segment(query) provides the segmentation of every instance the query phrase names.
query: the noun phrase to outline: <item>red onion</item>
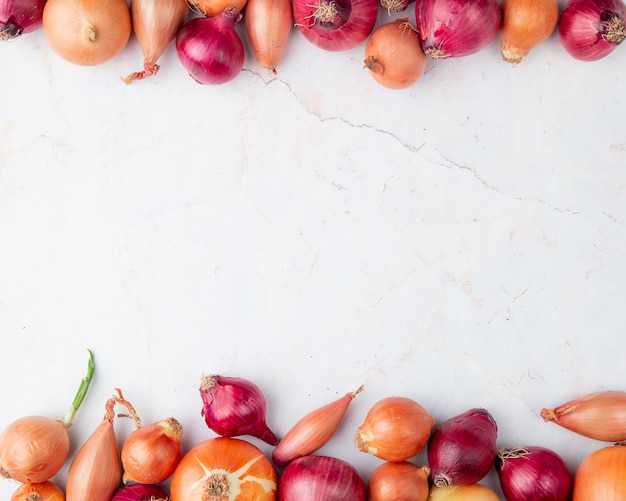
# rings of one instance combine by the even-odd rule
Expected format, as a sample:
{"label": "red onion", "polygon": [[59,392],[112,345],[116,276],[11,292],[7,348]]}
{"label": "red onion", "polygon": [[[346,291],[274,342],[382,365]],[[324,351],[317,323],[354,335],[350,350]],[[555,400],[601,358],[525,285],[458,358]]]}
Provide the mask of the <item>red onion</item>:
{"label": "red onion", "polygon": [[169,499],[168,494],[165,490],[158,486],[153,484],[131,484],[122,487],[116,492],[111,501],[166,501]]}
{"label": "red onion", "polygon": [[378,14],[378,0],[293,0],[293,14],[295,23],[308,41],[321,48],[330,51],[341,51],[353,48],[366,40],[373,30]]}
{"label": "red onion", "polygon": [[497,0],[417,0],[415,8],[417,29],[422,39],[422,47],[425,53],[434,59],[465,56],[478,52],[487,46],[496,36],[500,27],[501,17],[501,10]]}
{"label": "red onion", "polygon": [[203,403],[202,415],[208,427],[220,435],[226,437],[234,437],[242,435],[251,435],[271,445],[277,445],[279,440],[266,424],[266,400],[259,387],[247,379],[217,375],[203,376],[200,388],[200,393]]}
{"label": "red onion", "polygon": [[568,501],[571,492],[573,483],[573,477],[567,465],[559,455],[548,449],[536,446],[518,448],[498,449],[495,466],[502,491],[507,501],[524,501],[535,500]]}
{"label": "red onion", "polygon": [[176,49],[179,59],[192,78],[202,84],[223,84],[235,78],[240,72],[243,67],[245,57],[243,43],[234,28],[241,17],[239,10],[234,7],[229,7],[220,14],[212,17],[199,17],[191,19],[178,31],[176,38]]}
{"label": "red onion", "polygon": [[366,490],[364,482],[354,467],[345,461],[333,457],[308,455],[294,460],[285,468],[280,478],[278,488],[278,501],[366,501]]}
{"label": "red onion", "polygon": [[559,40],[566,51],[574,58],[584,61],[593,61],[603,58],[613,51],[626,37],[626,29],[624,23],[624,17],[626,13],[626,6],[622,0],[571,0],[564,9],[559,24]]}
{"label": "red onion", "polygon": [[14,39],[22,34],[31,32],[41,27],[43,11],[46,0],[0,0],[0,41],[4,41]]}
{"label": "red onion", "polygon": [[440,424],[433,433],[428,444],[427,455],[433,482],[436,486],[461,485],[476,483],[486,476],[494,463],[497,451],[496,447],[497,425],[490,413],[484,409],[471,409]]}

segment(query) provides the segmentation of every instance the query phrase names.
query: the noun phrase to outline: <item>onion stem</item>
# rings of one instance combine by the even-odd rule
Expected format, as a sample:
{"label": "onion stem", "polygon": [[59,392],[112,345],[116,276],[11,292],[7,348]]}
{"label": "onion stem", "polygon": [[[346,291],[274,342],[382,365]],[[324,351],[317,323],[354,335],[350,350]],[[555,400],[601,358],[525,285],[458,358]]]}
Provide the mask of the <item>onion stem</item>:
{"label": "onion stem", "polygon": [[71,426],[75,416],[85,397],[91,382],[95,369],[93,354],[92,350],[88,350],[89,355],[87,375],[82,379],[73,401],[64,418],[63,422],[67,427]]}

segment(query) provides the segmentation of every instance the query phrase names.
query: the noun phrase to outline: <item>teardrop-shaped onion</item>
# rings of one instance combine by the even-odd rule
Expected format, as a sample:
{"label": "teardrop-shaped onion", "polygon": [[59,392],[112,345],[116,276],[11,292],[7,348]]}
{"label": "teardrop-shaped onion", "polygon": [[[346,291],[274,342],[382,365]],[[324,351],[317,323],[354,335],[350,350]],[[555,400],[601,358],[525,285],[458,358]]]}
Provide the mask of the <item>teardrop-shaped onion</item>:
{"label": "teardrop-shaped onion", "polygon": [[293,25],[292,0],[248,0],[244,16],[244,23],[256,60],[262,67],[273,70],[281,63],[290,31]]}
{"label": "teardrop-shaped onion", "polygon": [[156,62],[174,40],[178,30],[185,21],[189,9],[185,0],[130,0],[131,15],[133,29],[143,53],[144,57],[144,71],[135,72],[122,79],[127,85],[136,80],[156,75],[160,67]]}

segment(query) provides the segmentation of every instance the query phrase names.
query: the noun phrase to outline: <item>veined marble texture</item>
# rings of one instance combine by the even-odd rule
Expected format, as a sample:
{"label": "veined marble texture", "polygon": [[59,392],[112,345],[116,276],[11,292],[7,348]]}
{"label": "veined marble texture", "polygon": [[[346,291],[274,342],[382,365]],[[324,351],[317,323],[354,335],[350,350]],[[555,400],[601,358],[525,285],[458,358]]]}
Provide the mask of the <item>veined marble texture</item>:
{"label": "veined marble texture", "polygon": [[[185,447],[214,435],[200,417],[199,381],[202,374],[218,373],[249,378],[264,390],[268,403],[268,425],[281,436],[304,414],[364,384],[336,437],[319,452],[351,461],[366,478],[380,460],[356,451],[351,437],[377,399],[398,394],[416,399],[440,422],[473,407],[487,407],[499,425],[499,446],[544,445],[563,455],[573,471],[586,454],[604,444],[574,435],[540,419],[539,411],[596,390],[626,389],[624,292],[626,281],[626,105],[623,91],[626,48],[592,64],[573,60],[561,47],[555,34],[514,68],[500,58],[497,38],[486,50],[463,58],[428,62],[425,76],[408,90],[382,89],[363,69],[363,45],[346,52],[326,52],[308,43],[295,28],[276,76],[256,64],[249,49],[242,74],[221,86],[200,86],[187,75],[170,45],[155,77],[126,86],[119,78],[142,68],[142,52],[134,37],[118,57],[98,67],[73,66],[52,53],[41,30],[0,46],[2,103],[0,109],[0,324],[1,427],[26,414],[63,417],[85,368],[87,347],[94,351],[97,369],[93,385],[70,431],[73,452],[100,422],[107,397],[119,386],[146,423],[174,415],[185,426]],[[8,499],[17,485],[1,481],[0,499]],[[131,429],[129,423],[117,422],[120,442]],[[498,489],[493,472],[484,482]],[[55,478],[63,485],[65,469]]]}

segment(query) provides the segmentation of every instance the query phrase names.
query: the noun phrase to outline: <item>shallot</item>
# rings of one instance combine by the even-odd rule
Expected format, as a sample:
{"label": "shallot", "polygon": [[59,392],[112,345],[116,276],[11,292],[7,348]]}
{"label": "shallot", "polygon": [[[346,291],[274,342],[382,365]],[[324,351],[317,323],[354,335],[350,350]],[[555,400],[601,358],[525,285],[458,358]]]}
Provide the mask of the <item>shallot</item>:
{"label": "shallot", "polygon": [[202,414],[208,427],[219,435],[226,437],[233,437],[243,435],[253,436],[271,445],[276,445],[279,440],[266,423],[266,399],[260,388],[252,382],[243,378],[211,375],[202,377],[200,388],[200,393],[203,405]]}
{"label": "shallot", "polygon": [[263,67],[275,71],[276,67],[281,63],[293,22],[292,4],[291,0],[247,0],[244,20],[245,28],[257,62]]}
{"label": "shallot", "polygon": [[415,8],[417,29],[420,34],[424,53],[434,59],[441,59],[451,57],[460,57],[473,54],[485,48],[496,36],[500,27],[501,17],[501,9],[497,0],[417,0]]}
{"label": "shallot", "polygon": [[48,480],[58,472],[64,464],[69,454],[70,446],[70,439],[67,431],[73,422],[76,414],[84,399],[93,377],[95,367],[92,353],[89,349],[89,357],[87,374],[82,380],[72,403],[63,420],[57,420],[42,416],[29,416],[17,419],[6,427],[0,436],[0,476],[13,479],[23,483],[39,483]]}
{"label": "shallot", "polygon": [[461,414],[456,416],[440,424],[434,431],[428,444],[427,455],[434,485],[439,486],[474,484],[484,478],[493,466],[497,451],[496,447],[497,429],[496,422],[488,411],[484,409],[471,409]]}

